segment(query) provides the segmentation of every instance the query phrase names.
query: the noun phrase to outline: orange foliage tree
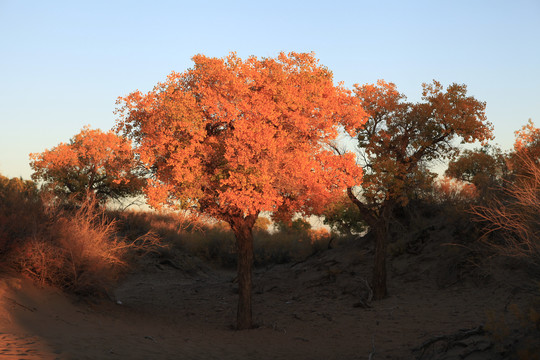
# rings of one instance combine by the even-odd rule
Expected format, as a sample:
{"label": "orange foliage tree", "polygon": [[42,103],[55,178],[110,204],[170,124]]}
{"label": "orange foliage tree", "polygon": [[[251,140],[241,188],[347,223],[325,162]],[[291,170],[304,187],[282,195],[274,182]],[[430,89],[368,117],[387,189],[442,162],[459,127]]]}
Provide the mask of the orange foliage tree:
{"label": "orange foliage tree", "polygon": [[153,174],[146,191],[150,205],[157,206],[165,204],[189,208],[227,222],[235,234],[237,244],[239,295],[237,327],[243,329],[252,327],[251,295],[253,251],[252,229],[261,211],[271,212],[275,218],[288,218],[294,213],[320,213],[325,203],[337,192],[359,183],[362,171],[356,167],[354,155],[337,156],[328,145],[337,138],[341,125],[350,132],[362,126],[365,116],[357,100],[343,86],[334,86],[332,73],[325,66],[320,66],[312,54],[282,53],[277,58],[262,58],[250,57],[243,60],[233,53],[224,58],[212,58],[201,55],[193,56],[194,67],[183,73],[172,72],[165,81],[146,94],[137,91],[119,99],[118,115],[118,129],[135,141],[140,159]]}
{"label": "orange foliage tree", "polygon": [[98,129],[92,129],[86,126],[67,143],[61,143],[52,149],[39,153],[30,154],[30,165],[33,170],[32,180],[43,182],[44,189],[64,199],[69,199],[80,203],[86,199],[90,193],[102,203],[109,199],[116,199],[141,193],[144,181],[137,173],[137,164],[131,146],[131,142],[117,135],[113,131],[104,132]]}
{"label": "orange foliage tree", "polygon": [[514,145],[514,150],[517,152],[527,150],[532,151],[536,151],[533,156],[540,157],[540,153],[539,149],[540,145],[540,129],[535,126],[533,120],[529,119],[528,123],[519,130],[515,132],[516,139]]}
{"label": "orange foliage tree", "polygon": [[355,93],[370,117],[358,134],[358,143],[365,173],[359,193],[349,186],[348,194],[353,203],[357,205],[364,220],[368,224],[375,239],[375,260],[372,284],[374,293],[374,299],[381,299],[387,295],[386,255],[388,228],[394,208],[407,203],[411,193],[423,186],[431,184],[433,176],[426,168],[428,161],[447,157],[456,152],[455,140],[461,138],[462,142],[483,141],[491,137],[491,127],[485,117],[485,104],[466,94],[466,85],[452,84],[445,91],[439,81],[423,85],[422,102],[412,103],[405,101],[405,96],[398,92],[394,84],[380,80],[376,85],[355,85]]}
{"label": "orange foliage tree", "polygon": [[481,198],[485,199],[493,188],[499,187],[503,185],[503,181],[508,174],[508,170],[506,162],[506,158],[499,148],[492,146],[486,146],[475,150],[466,150],[457,158],[449,162],[448,167],[445,173],[447,176],[467,182],[474,185],[478,191]]}
{"label": "orange foliage tree", "polygon": [[526,163],[532,161],[535,165],[540,165],[540,129],[535,126],[532,120],[529,119],[528,123],[519,130],[515,132],[514,152],[511,153],[509,158],[508,165],[513,174],[518,175],[532,175],[525,172],[530,170],[530,164]]}

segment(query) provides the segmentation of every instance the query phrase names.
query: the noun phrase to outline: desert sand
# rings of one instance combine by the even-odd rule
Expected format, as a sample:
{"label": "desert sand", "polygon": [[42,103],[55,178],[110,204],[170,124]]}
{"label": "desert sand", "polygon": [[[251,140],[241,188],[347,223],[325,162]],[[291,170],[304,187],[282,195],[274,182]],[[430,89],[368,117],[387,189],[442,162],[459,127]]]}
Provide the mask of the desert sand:
{"label": "desert sand", "polygon": [[[381,301],[370,302],[365,279],[369,278],[371,263],[369,252],[356,245],[324,251],[296,264],[284,264],[254,270],[253,309],[257,329],[242,331],[234,331],[237,295],[234,270],[217,269],[189,256],[172,259],[155,257],[147,258],[144,265],[127,276],[111,294],[109,299],[92,300],[69,297],[58,290],[37,285],[19,276],[4,274],[0,280],[0,358],[5,359],[387,359],[442,358],[493,359],[504,358],[495,340],[482,331],[459,342],[459,346],[438,341],[436,337],[457,334],[460,330],[473,331],[486,324],[488,314],[505,314],[510,303],[525,304],[531,297],[522,273],[503,269],[489,276],[482,269],[455,266],[451,258],[439,258],[438,252],[416,255],[406,254],[393,260],[390,268],[389,297]],[[434,344],[422,349],[418,348],[431,340]]]}

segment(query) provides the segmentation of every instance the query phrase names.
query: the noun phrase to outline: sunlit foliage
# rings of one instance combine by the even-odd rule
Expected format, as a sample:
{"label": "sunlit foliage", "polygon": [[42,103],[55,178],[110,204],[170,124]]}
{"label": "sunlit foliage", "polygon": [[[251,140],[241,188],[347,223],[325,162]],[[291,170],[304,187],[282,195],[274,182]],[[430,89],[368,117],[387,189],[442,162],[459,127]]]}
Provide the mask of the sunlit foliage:
{"label": "sunlit foliage", "polygon": [[75,210],[67,210],[62,207],[48,206],[47,211],[47,218],[38,224],[38,233],[20,243],[12,255],[16,268],[22,273],[43,284],[49,284],[75,294],[96,296],[106,294],[116,282],[123,271],[129,267],[129,258],[135,253],[152,251],[159,246],[158,239],[150,232],[129,241],[118,236],[116,223],[108,219],[103,208],[96,206],[95,199],[88,198]]}
{"label": "sunlit foliage", "polygon": [[515,132],[514,152],[509,157],[508,165],[514,174],[519,175],[532,176],[534,173],[526,173],[526,171],[530,171],[530,166],[523,161],[533,161],[536,165],[540,165],[540,128],[537,128],[531,120],[519,130]]}
{"label": "sunlit foliage", "polygon": [[356,166],[353,153],[338,157],[330,148],[342,125],[351,135],[363,124],[365,115],[357,99],[341,86],[334,86],[332,74],[326,67],[319,65],[313,54],[282,53],[275,58],[262,58],[250,57],[244,60],[233,53],[224,58],[212,58],[201,55],[193,56],[194,67],[183,73],[172,72],[165,81],[146,94],[137,91],[119,99],[118,130],[134,140],[141,160],[154,175],[146,190],[150,204],[156,207],[165,204],[191,208],[229,223],[236,237],[239,253],[239,274],[240,296],[238,328],[251,327],[250,293],[251,289],[252,229],[260,211],[270,211],[275,218],[289,218],[295,213],[317,213],[322,211],[326,202],[345,187],[360,184],[363,172]]}
{"label": "sunlit foliage", "polygon": [[467,182],[475,186],[478,191],[481,198],[486,198],[492,189],[502,186],[504,180],[508,174],[507,161],[506,157],[499,148],[492,146],[486,146],[475,150],[465,150],[458,158],[451,160],[445,173],[447,176]]}
{"label": "sunlit foliage", "polygon": [[108,199],[119,199],[123,197],[138,194],[141,190],[144,181],[136,174],[136,163],[130,142],[120,137],[111,131],[106,132],[86,126],[67,143],[61,143],[52,149],[39,153],[30,154],[31,161],[30,165],[34,171],[32,178],[36,181],[43,182],[43,189],[51,192],[60,198],[74,200],[79,203],[85,201],[89,195],[97,197],[100,202],[104,202]]}
{"label": "sunlit foliage", "polygon": [[540,129],[535,126],[533,120],[529,119],[528,123],[519,130],[515,132],[515,137],[514,150],[517,152],[522,151],[526,149],[535,149],[540,146]]}
{"label": "sunlit foliage", "polygon": [[457,151],[455,140],[463,142],[485,141],[491,138],[491,126],[486,120],[484,103],[467,94],[466,85],[452,84],[445,89],[438,81],[423,85],[422,101],[418,103],[407,102],[404,95],[398,92],[395,85],[381,80],[375,85],[355,85],[355,93],[370,117],[363,128],[359,129],[358,142],[362,157],[362,164],[365,170],[364,179],[361,188],[356,191],[349,189],[348,194],[375,235],[376,243],[375,267],[373,277],[374,297],[380,299],[386,295],[386,264],[385,260],[388,229],[394,207],[407,204],[411,193],[416,189],[430,184],[433,178],[427,167],[430,161],[449,157]]}
{"label": "sunlit foliage", "polygon": [[477,188],[474,184],[453,178],[445,176],[434,182],[433,187],[434,194],[433,195],[434,200],[441,203],[445,202],[454,203],[465,203],[473,201],[478,197],[478,192]]}

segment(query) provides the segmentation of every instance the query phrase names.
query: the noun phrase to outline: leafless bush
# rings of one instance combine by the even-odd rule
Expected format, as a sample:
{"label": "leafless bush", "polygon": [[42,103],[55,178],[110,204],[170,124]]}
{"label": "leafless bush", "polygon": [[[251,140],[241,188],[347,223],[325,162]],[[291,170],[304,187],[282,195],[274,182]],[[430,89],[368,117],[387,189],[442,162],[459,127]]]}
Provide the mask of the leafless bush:
{"label": "leafless bush", "polygon": [[[484,238],[488,244],[504,255],[532,260],[535,264],[540,264],[540,165],[530,156],[521,155],[520,161],[523,167],[514,180],[510,182],[504,191],[504,196],[494,199],[486,205],[473,207],[472,211],[477,220],[484,223],[486,232]],[[496,242],[491,234],[500,234],[504,240],[503,242]]]}
{"label": "leafless bush", "polygon": [[88,200],[80,208],[69,210],[58,208],[49,209],[50,222],[47,234],[29,240],[18,252],[16,258],[20,270],[41,282],[53,285],[81,295],[104,294],[118,279],[122,272],[129,267],[128,257],[131,252],[150,251],[158,245],[158,238],[150,232],[132,241],[127,241],[116,236],[116,223],[106,217],[103,210],[99,208],[94,200]]}

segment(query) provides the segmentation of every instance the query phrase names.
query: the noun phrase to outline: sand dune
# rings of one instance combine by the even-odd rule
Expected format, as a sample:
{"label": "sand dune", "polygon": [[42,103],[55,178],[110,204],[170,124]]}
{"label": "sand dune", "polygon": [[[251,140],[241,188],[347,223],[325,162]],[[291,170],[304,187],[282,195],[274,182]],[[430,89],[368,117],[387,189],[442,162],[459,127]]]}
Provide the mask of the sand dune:
{"label": "sand dune", "polygon": [[[394,274],[390,286],[391,296],[366,308],[361,300],[367,295],[363,280],[369,273],[369,263],[355,252],[331,250],[299,264],[286,264],[256,271],[254,290],[254,317],[259,327],[248,331],[233,331],[236,302],[234,271],[215,269],[202,265],[189,272],[158,264],[154,259],[141,271],[130,275],[116,290],[111,299],[89,302],[67,297],[58,290],[36,286],[28,280],[5,275],[0,281],[0,358],[4,359],[366,359],[374,352],[374,359],[414,359],[411,349],[436,336],[454,333],[460,329],[472,329],[486,322],[486,310],[504,312],[509,301],[526,301],[527,295],[517,292],[509,298],[511,282],[494,280],[479,282],[471,278],[441,288],[439,276],[429,267],[437,261],[404,259],[410,271],[401,271],[399,262],[392,266]],[[481,358],[497,358],[495,353],[486,353]]]}

